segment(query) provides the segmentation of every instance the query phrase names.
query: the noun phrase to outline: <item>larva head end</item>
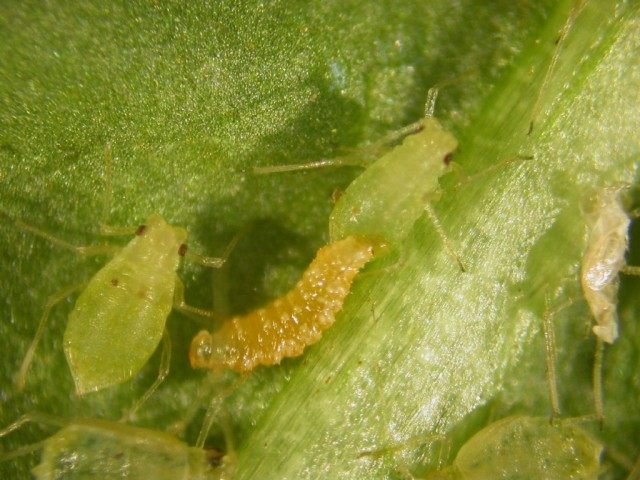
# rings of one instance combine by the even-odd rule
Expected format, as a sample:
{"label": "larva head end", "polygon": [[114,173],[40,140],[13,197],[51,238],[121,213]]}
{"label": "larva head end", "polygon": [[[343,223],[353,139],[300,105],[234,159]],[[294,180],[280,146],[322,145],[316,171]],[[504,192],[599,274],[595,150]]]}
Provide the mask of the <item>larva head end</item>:
{"label": "larva head end", "polygon": [[210,368],[213,351],[212,338],[210,333],[206,330],[202,330],[192,339],[189,355],[190,361],[192,368]]}

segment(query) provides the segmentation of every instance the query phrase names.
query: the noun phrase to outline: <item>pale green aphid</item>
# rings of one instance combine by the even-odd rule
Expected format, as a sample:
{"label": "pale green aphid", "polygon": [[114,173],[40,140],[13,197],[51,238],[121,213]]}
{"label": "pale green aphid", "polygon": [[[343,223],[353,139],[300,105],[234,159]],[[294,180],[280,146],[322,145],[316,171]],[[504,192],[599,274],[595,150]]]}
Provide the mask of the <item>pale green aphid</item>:
{"label": "pale green aphid", "polygon": [[[84,287],[70,316],[64,336],[64,351],[79,395],[121,383],[131,378],[144,366],[159,344],[164,332],[167,317],[173,307],[188,313],[214,318],[214,313],[185,304],[182,285],[176,273],[182,256],[186,255],[187,230],[169,225],[158,215],[152,215],[136,231],[136,236],[109,261],[88,283],[66,289],[50,298],[33,340],[28,350],[16,379],[18,388],[22,388],[37,345],[43,334],[51,308],[75,291]],[[106,253],[104,246],[77,247],[18,220],[19,227],[44,238],[57,245],[74,250],[82,255]],[[138,403],[136,408],[151,395],[168,373],[170,354],[170,342],[165,334],[164,351],[158,378]],[[219,267],[224,263],[224,258],[212,258],[188,254],[204,266]]]}
{"label": "pale green aphid", "polygon": [[0,438],[30,422],[59,426],[60,430],[52,436],[40,442],[22,447],[16,451],[0,454],[0,461],[6,461],[42,449],[40,463],[31,471],[37,480],[61,479],[96,480],[124,479],[131,480],[210,480],[227,478],[233,466],[228,457],[224,457],[220,466],[213,465],[220,459],[216,452],[190,446],[170,435],[163,432],[129,426],[124,424],[92,419],[67,422],[44,414],[26,415],[0,432]]}
{"label": "pale green aphid", "polygon": [[[602,445],[581,428],[575,425],[576,421],[569,419],[551,424],[548,418],[523,416],[512,416],[492,423],[474,435],[461,447],[451,465],[429,473],[423,480],[486,480],[490,479],[511,480],[531,480],[535,479],[556,480],[572,479],[577,480],[597,480],[600,469],[600,457],[603,449]],[[401,445],[364,453],[377,456],[403,447]],[[414,477],[405,470],[409,477]]]}
{"label": "pale green aphid", "polygon": [[600,457],[603,447],[586,432],[567,420],[551,425],[548,418],[521,416],[511,416],[493,423],[481,430],[465,443],[458,452],[451,466],[428,475],[426,479],[457,479],[462,480],[501,479],[505,480],[554,479],[597,480],[600,469]]}
{"label": "pale green aphid", "polygon": [[356,234],[378,234],[390,241],[398,240],[404,238],[415,222],[425,211],[425,207],[439,189],[438,179],[446,172],[453,152],[457,147],[457,142],[453,135],[443,129],[435,118],[427,117],[419,122],[419,132],[406,136],[402,142],[381,157],[352,182],[337,202],[330,216],[329,225],[330,237],[335,240]]}
{"label": "pale green aphid", "polygon": [[438,199],[439,187],[438,179],[448,171],[453,153],[457,147],[457,141],[451,133],[445,131],[433,115],[438,90],[434,88],[429,91],[424,118],[397,131],[377,142],[345,156],[299,165],[286,165],[254,168],[254,173],[260,174],[292,171],[334,166],[355,165],[367,167],[365,171],[355,179],[337,201],[329,219],[329,233],[332,241],[337,241],[352,235],[378,235],[393,244],[405,237],[419,217],[426,213],[433,223],[450,254],[457,259],[431,206],[430,202]]}

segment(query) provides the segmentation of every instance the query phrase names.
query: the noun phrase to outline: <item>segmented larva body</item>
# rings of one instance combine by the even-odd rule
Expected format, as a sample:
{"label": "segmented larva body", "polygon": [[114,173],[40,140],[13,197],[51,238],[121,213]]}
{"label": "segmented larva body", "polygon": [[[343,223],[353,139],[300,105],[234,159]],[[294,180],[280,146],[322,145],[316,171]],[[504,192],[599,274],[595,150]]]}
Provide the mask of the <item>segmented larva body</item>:
{"label": "segmented larva body", "polygon": [[321,248],[299,282],[291,291],[264,307],[242,316],[234,317],[213,333],[202,331],[195,336],[191,344],[190,359],[192,367],[216,369],[227,368],[239,372],[249,372],[259,365],[277,365],[283,358],[301,355],[306,347],[319,341],[323,332],[334,323],[336,314],[340,311],[357,273],[384,248],[385,244],[378,239],[361,236],[351,236]]}

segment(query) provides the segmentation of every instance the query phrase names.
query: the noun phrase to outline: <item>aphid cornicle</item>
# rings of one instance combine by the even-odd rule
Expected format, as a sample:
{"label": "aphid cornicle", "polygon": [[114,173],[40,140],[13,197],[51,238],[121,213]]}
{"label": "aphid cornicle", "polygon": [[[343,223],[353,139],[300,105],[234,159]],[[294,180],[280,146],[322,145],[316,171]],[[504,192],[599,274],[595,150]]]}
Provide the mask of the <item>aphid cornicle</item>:
{"label": "aphid cornicle", "polygon": [[[78,298],[69,318],[64,335],[64,351],[79,395],[121,383],[131,378],[143,367],[160,343],[168,316],[173,307],[196,315],[213,316],[211,312],[184,304],[182,285],[176,273],[182,256],[186,254],[185,242],[188,233],[182,228],[169,225],[158,215],[151,215],[144,224],[137,229],[136,236],[91,278]],[[23,386],[37,345],[42,335],[51,308],[79,287],[52,296],[48,304],[35,336],[26,354],[16,380],[19,388]],[[76,247],[22,222],[16,222],[19,226],[56,244],[87,254],[95,247]],[[160,376],[143,398],[147,398],[168,372],[168,359],[163,357]],[[208,266],[220,266],[225,260],[194,255],[196,261]],[[96,248],[96,253],[104,253],[104,249]],[[166,348],[170,345],[167,337]]]}
{"label": "aphid cornicle", "polygon": [[65,422],[42,414],[25,416],[0,432],[1,437],[30,422],[50,424],[62,427],[55,434],[41,442],[0,455],[0,462],[43,448],[40,462],[32,471],[37,480],[66,479],[108,480],[115,479],[142,480],[150,479],[165,480],[210,480],[227,478],[226,474],[234,467],[223,457],[221,466],[215,466],[220,457],[216,452],[189,446],[176,438],[163,432],[129,426],[124,424],[92,419]]}
{"label": "aphid cornicle", "polygon": [[334,323],[336,315],[340,310],[354,280],[360,269],[387,247],[384,242],[373,237],[351,236],[321,248],[299,282],[289,293],[275,300],[265,307],[227,321],[215,332],[200,331],[192,341],[190,352],[191,365],[195,368],[221,369],[226,368],[239,372],[249,372],[259,365],[277,365],[283,358],[301,355],[305,348],[319,340],[323,332]]}

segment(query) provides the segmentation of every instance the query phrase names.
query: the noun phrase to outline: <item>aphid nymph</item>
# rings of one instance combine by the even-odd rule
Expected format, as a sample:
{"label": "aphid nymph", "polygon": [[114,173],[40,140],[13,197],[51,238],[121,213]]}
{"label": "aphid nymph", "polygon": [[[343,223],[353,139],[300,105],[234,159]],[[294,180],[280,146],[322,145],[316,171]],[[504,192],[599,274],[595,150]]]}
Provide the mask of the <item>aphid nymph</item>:
{"label": "aphid nymph", "polygon": [[190,352],[191,365],[195,368],[221,369],[226,368],[239,372],[249,372],[259,365],[277,365],[283,358],[301,355],[306,347],[317,342],[324,331],[334,323],[336,314],[340,311],[353,282],[360,269],[387,248],[385,243],[373,237],[351,236],[321,248],[299,282],[290,292],[266,306],[243,316],[235,317],[227,321],[216,332],[200,331],[192,341]]}
{"label": "aphid nymph", "polygon": [[[160,343],[168,315],[174,307],[184,312],[213,318],[212,312],[187,305],[184,301],[182,285],[176,273],[182,257],[187,255],[205,266],[220,267],[225,259],[205,257],[187,253],[186,246],[187,232],[182,228],[169,225],[158,215],[151,215],[144,224],[136,229],[134,238],[85,284],[64,290],[50,298],[33,340],[26,354],[16,379],[19,388],[23,387],[37,345],[42,336],[51,308],[75,291],[84,288],[70,314],[64,337],[64,351],[79,395],[121,383],[133,377],[144,365]],[[77,247],[17,220],[18,226],[56,244],[85,255],[105,252],[104,246]],[[165,335],[165,348],[159,377],[143,398],[147,398],[168,373],[170,344]]]}
{"label": "aphid nymph", "polygon": [[582,429],[565,420],[555,425],[551,425],[546,417],[513,416],[494,422],[477,433],[460,448],[452,465],[444,470],[431,475],[426,478],[456,478],[462,480],[501,478],[541,479],[546,478],[596,480],[599,474],[602,446]]}
{"label": "aphid nymph", "polygon": [[223,456],[222,466],[218,467],[219,457],[216,452],[189,446],[176,438],[163,432],[129,426],[123,424],[91,419],[67,422],[42,414],[26,415],[0,432],[0,438],[30,422],[48,424],[62,427],[57,433],[41,442],[23,447],[15,451],[0,455],[0,461],[5,461],[42,448],[41,462],[31,471],[38,480],[64,479],[110,479],[121,478],[131,480],[210,480],[226,478],[225,473],[232,468]]}
{"label": "aphid nymph", "polygon": [[[510,416],[490,424],[471,437],[459,450],[451,465],[427,474],[424,480],[544,479],[557,479],[596,480],[600,471],[600,460],[602,445],[594,439],[571,419],[564,420],[552,425],[547,418],[523,416]],[[397,450],[398,446],[371,451],[362,456],[378,455],[386,451]]]}

